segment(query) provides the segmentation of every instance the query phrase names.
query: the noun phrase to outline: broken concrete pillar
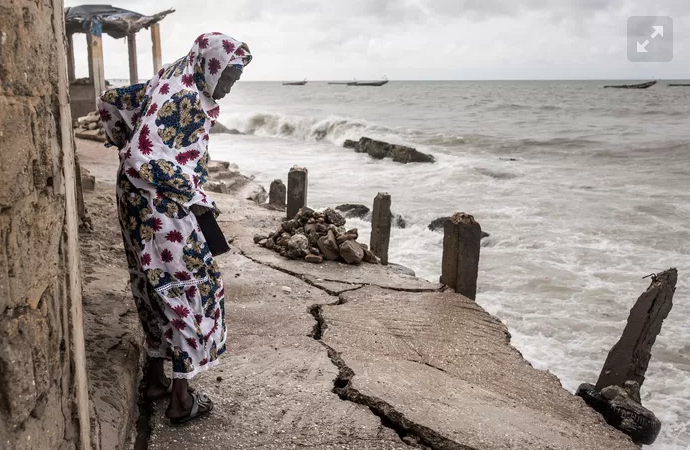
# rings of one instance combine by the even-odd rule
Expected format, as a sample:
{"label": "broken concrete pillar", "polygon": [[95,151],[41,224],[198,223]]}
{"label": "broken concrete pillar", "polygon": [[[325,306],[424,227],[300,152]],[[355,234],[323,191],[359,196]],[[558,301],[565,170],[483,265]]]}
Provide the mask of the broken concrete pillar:
{"label": "broken concrete pillar", "polygon": [[444,225],[444,234],[443,247],[441,283],[453,288],[455,292],[475,301],[476,296],[481,237],[482,233],[480,224],[470,215],[461,212],[453,215]]}
{"label": "broken concrete pillar", "polygon": [[289,170],[288,178],[287,201],[287,219],[293,219],[302,207],[307,206],[308,174],[308,169],[295,166]]}
{"label": "broken concrete pillar", "polygon": [[375,255],[381,259],[381,264],[388,265],[388,255],[390,239],[392,215],[391,210],[391,196],[387,193],[379,193],[374,200],[372,215],[372,228],[370,242],[370,249]]}
{"label": "broken concrete pillar", "polygon": [[286,207],[286,202],[287,190],[285,184],[279,179],[275,179],[271,184],[269,190],[269,204],[272,206],[283,209]]}
{"label": "broken concrete pillar", "polygon": [[677,279],[677,271],[674,267],[664,272],[653,276],[651,285],[639,298],[631,310],[626,326],[620,339],[613,347],[609,353],[596,385],[596,389],[600,391],[609,386],[623,386],[628,381],[635,381],[641,386],[644,381],[646,372],[651,356],[652,347],[661,329],[663,322],[670,312]]}

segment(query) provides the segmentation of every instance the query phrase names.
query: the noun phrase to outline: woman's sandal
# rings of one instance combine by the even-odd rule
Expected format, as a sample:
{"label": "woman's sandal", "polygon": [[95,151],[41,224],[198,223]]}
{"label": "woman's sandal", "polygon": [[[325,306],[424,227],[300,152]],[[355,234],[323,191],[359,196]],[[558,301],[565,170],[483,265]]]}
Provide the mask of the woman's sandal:
{"label": "woman's sandal", "polygon": [[[189,414],[179,418],[170,419],[171,424],[176,425],[180,425],[209,414],[213,409],[214,406],[209,397],[202,393],[193,392],[191,395],[193,399],[193,405]],[[200,407],[205,409],[203,411],[199,411]]]}

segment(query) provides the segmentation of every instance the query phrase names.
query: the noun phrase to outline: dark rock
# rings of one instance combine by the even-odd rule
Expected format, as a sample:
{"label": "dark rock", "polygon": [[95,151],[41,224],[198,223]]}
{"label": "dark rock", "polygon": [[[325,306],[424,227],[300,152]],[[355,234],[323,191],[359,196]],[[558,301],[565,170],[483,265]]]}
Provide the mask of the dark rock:
{"label": "dark rock", "polygon": [[364,219],[371,209],[364,205],[354,204],[344,204],[336,207],[335,209],[343,213],[346,218],[357,218]]}
{"label": "dark rock", "polygon": [[[446,221],[450,219],[450,217],[440,217],[431,222],[428,226],[428,229],[432,231],[439,231],[443,232]],[[489,233],[482,231],[481,235],[481,239],[483,239],[491,236]]]}
{"label": "dark rock", "polygon": [[654,443],[661,429],[662,424],[653,412],[644,407],[632,398],[626,390],[619,386],[608,386],[600,392],[592,384],[584,383],[577,388],[576,395],[584,399],[587,404],[602,415],[608,424],[627,434],[637,444],[650,445]]}
{"label": "dark rock", "polygon": [[392,263],[388,263],[388,267],[399,273],[400,273],[414,277],[416,276],[416,275],[415,271],[407,267],[397,264]]}
{"label": "dark rock", "polygon": [[335,225],[336,227],[340,227],[345,225],[346,221],[342,215],[338,212],[331,208],[327,208],[324,212],[325,219],[327,223]]}
{"label": "dark rock", "polygon": [[450,219],[449,215],[444,217],[440,217],[434,220],[428,225],[428,229],[432,231],[443,231],[444,227],[446,221]]}
{"label": "dark rock", "polygon": [[368,263],[375,264],[380,264],[380,259],[363,244],[360,244],[364,252],[364,256],[363,260]]}
{"label": "dark rock", "polygon": [[340,256],[339,248],[334,233],[330,230],[327,235],[319,238],[317,244],[319,249],[325,258],[325,259],[333,261],[338,260]]}
{"label": "dark rock", "polygon": [[343,259],[349,264],[357,265],[361,263],[364,257],[364,251],[356,241],[348,240],[339,245],[340,253]]}
{"label": "dark rock", "polygon": [[288,256],[292,259],[301,259],[308,254],[309,248],[309,242],[307,237],[301,234],[297,234],[291,237],[290,237],[287,243]]}
{"label": "dark rock", "polygon": [[375,159],[392,158],[395,162],[399,162],[404,164],[417,162],[424,163],[431,163],[435,162],[435,158],[431,155],[425,154],[410,147],[388,143],[365,137],[362,137],[358,143],[353,147],[357,153],[366,153]]}
{"label": "dark rock", "polygon": [[286,203],[287,189],[284,183],[279,179],[275,179],[271,184],[269,190],[269,204],[276,207],[281,208],[286,208]]}
{"label": "dark rock", "polygon": [[257,244],[261,241],[264,240],[268,239],[268,237],[260,234],[255,234],[253,238],[254,243]]}
{"label": "dark rock", "polygon": [[311,254],[307,254],[305,258],[305,260],[306,262],[311,263],[318,264],[323,262],[323,257],[317,255]]}
{"label": "dark rock", "polygon": [[347,139],[343,144],[343,147],[346,148],[350,148],[355,149],[357,146],[357,141],[355,141]]}
{"label": "dark rock", "polygon": [[393,161],[405,164],[410,163],[435,163],[435,158],[431,155],[422,153],[413,148],[404,146],[393,145],[390,153]]}
{"label": "dark rock", "polygon": [[399,215],[395,215],[394,218],[393,222],[397,228],[405,229],[407,225],[406,221],[403,216]]}

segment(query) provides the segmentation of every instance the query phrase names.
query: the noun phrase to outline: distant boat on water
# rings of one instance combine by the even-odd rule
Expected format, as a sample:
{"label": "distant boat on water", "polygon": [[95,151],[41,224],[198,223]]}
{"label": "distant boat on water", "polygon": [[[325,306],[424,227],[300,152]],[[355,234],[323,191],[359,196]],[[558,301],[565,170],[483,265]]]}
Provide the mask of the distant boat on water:
{"label": "distant boat on water", "polygon": [[349,82],[334,82],[328,84],[344,84],[348,86],[376,86],[374,87],[382,86],[388,83],[388,79],[384,76],[382,81],[377,81],[361,82],[356,80]]}
{"label": "distant boat on water", "polygon": [[307,84],[307,80],[305,78],[303,81],[291,82],[282,82],[282,85],[287,86],[302,86]]}
{"label": "distant boat on water", "polygon": [[627,85],[607,85],[603,87],[605,88],[609,88],[630,89],[646,89],[657,84],[657,81],[650,81],[648,82],[639,84]]}
{"label": "distant boat on water", "polygon": [[690,87],[690,83],[686,84],[687,83],[683,83],[679,84],[668,84],[668,86],[673,87]]}

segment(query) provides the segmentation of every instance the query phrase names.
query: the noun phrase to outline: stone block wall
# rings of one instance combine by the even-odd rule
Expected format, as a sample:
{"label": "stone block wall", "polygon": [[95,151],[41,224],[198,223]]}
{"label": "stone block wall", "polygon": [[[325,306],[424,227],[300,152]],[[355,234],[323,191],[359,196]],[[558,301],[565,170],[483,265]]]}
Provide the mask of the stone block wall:
{"label": "stone block wall", "polygon": [[84,399],[85,385],[81,315],[81,294],[76,223],[74,160],[71,134],[63,134],[62,130],[72,128],[65,87],[64,39],[63,35],[62,0],[0,0],[0,438],[0,449],[40,449],[63,450],[88,447],[88,398]]}

